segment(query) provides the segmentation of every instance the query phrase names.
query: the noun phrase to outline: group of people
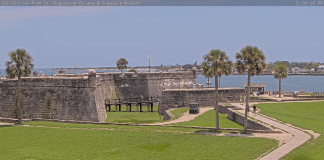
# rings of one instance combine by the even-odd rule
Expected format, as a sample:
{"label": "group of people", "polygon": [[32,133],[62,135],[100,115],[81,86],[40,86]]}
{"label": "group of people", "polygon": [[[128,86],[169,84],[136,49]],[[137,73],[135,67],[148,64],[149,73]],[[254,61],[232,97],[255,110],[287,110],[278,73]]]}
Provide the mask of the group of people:
{"label": "group of people", "polygon": [[[253,116],[256,116],[256,105],[254,103],[253,108]],[[248,106],[248,113],[249,115],[250,107],[250,106]]]}
{"label": "group of people", "polygon": [[[253,116],[256,116],[256,104],[253,104]],[[243,100],[244,103],[246,99],[246,97],[244,94],[242,98]],[[250,106],[248,106],[248,114],[250,110]]]}
{"label": "group of people", "polygon": [[272,90],[268,92],[268,95],[272,97],[274,96],[275,98],[277,94],[277,91],[276,90]]}
{"label": "group of people", "polygon": [[259,96],[260,94],[260,92],[256,91],[254,91],[253,94],[255,96]]}

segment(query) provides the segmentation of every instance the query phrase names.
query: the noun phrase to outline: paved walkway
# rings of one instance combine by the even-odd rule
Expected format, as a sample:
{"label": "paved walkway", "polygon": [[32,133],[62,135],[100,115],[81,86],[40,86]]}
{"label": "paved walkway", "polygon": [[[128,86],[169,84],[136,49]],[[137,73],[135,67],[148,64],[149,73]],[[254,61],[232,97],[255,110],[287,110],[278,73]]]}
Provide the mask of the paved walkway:
{"label": "paved walkway", "polygon": [[201,115],[210,110],[213,110],[213,108],[200,108],[200,110],[199,114],[189,114],[189,112],[185,112],[182,116],[177,119],[171,121],[159,123],[149,124],[152,125],[161,125],[170,124],[174,123],[185,122],[193,120],[197,117]]}
{"label": "paved walkway", "polygon": [[[296,148],[304,143],[312,137],[310,135],[299,130],[288,126],[277,122],[259,115],[257,115],[252,117],[254,118],[261,121],[271,125],[280,129],[286,131],[291,134],[295,136],[294,137],[292,140],[285,144],[281,146],[264,157],[260,159],[263,160],[276,160],[284,156]],[[231,104],[235,106],[244,109],[246,105],[242,105],[238,103],[233,103]],[[240,110],[241,113],[244,113],[244,110]],[[251,116],[253,115],[251,112],[249,116]]]}
{"label": "paved walkway", "polygon": [[0,122],[0,127],[4,127],[13,126],[16,124],[12,123],[6,123]]}

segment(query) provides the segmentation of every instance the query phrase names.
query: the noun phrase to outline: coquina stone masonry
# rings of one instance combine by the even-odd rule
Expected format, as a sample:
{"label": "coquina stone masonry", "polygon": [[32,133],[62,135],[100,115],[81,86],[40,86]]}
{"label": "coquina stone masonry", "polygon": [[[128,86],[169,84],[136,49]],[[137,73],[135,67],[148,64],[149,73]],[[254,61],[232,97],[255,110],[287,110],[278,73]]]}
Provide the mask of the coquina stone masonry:
{"label": "coquina stone masonry", "polygon": [[[125,98],[134,97],[139,97],[142,95],[145,97],[161,95],[163,89],[174,88],[193,88],[197,74],[195,71],[175,72],[161,72],[139,73],[127,72],[123,75],[120,73],[97,73],[93,70],[89,70],[89,73],[83,74],[68,74],[64,71],[59,71],[56,76],[40,77],[28,77],[22,78],[22,101],[24,108],[22,108],[22,118],[41,118],[50,119],[73,120],[84,121],[105,122],[107,115],[105,109],[105,99]],[[9,118],[15,118],[15,110],[17,79],[8,79],[0,82],[0,117]]]}
{"label": "coquina stone masonry", "polygon": [[[105,109],[105,104],[102,88],[100,84],[99,76],[96,75],[95,71],[90,71],[88,76],[76,77],[30,77],[22,78],[21,88],[21,92],[23,107],[21,111],[22,115],[22,118],[39,118],[52,119],[75,120],[84,121],[105,122],[107,117]],[[15,118],[15,109],[16,95],[17,79],[9,79],[11,80],[6,80],[0,83],[0,117]]]}
{"label": "coquina stone masonry", "polygon": [[[123,76],[121,73],[98,73],[100,82],[105,99],[126,98],[139,98],[142,94],[144,98],[145,97],[150,97],[150,96],[154,97],[161,96],[163,89],[182,88],[193,88],[194,86],[197,75],[196,71],[183,71],[181,72],[142,72],[144,73],[125,72]],[[86,74],[57,74],[57,76],[64,77],[80,77],[88,75]]]}
{"label": "coquina stone masonry", "polygon": [[[215,94],[215,88],[193,88],[189,89],[167,89],[163,90],[160,103],[159,104],[159,112],[162,116],[165,110],[172,108],[176,108],[189,107],[189,103],[192,102],[197,102],[202,106],[214,106]],[[218,94],[219,100],[219,102],[227,102],[226,99],[230,101],[238,101],[240,100],[240,96],[244,94],[246,89],[242,88],[236,88],[232,87],[234,88],[219,88]]]}

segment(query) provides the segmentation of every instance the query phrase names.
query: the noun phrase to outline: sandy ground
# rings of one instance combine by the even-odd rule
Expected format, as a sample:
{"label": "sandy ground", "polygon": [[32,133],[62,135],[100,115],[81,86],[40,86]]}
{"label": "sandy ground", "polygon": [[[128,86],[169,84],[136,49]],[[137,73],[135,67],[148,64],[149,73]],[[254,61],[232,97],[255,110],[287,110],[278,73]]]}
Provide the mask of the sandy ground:
{"label": "sandy ground", "polygon": [[185,112],[182,116],[175,120],[170,121],[166,122],[159,123],[149,124],[152,125],[163,125],[170,124],[174,123],[185,122],[193,120],[197,117],[203,114],[208,111],[214,109],[212,108],[200,108],[200,110],[199,114],[189,114],[189,112]]}

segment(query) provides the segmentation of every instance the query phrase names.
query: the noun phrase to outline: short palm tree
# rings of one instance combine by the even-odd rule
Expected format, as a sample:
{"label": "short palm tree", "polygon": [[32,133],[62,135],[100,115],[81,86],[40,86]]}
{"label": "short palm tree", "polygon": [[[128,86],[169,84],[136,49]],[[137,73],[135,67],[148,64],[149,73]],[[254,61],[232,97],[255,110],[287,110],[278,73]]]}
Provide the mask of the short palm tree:
{"label": "short palm tree", "polygon": [[232,60],[231,62],[226,54],[226,53],[220,50],[211,50],[208,54],[204,55],[203,59],[204,59],[203,65],[205,62],[206,64],[204,65],[208,65],[211,69],[211,71],[213,75],[214,78],[215,76],[215,104],[214,108],[216,112],[216,128],[218,131],[219,127],[219,117],[218,98],[218,77],[222,75],[230,75],[232,72],[232,65],[233,67]]}
{"label": "short palm tree", "polygon": [[211,71],[213,71],[211,66],[208,66],[210,65],[206,62],[204,62],[201,64],[201,68],[203,69],[203,74],[207,79],[208,77],[207,85],[208,83],[208,88],[209,86],[209,78],[213,78],[213,72]]}
{"label": "short palm tree", "polygon": [[127,72],[135,72],[133,73],[137,74],[137,71],[135,69],[131,69]]}
{"label": "short palm tree", "polygon": [[7,61],[6,64],[6,71],[7,75],[11,78],[13,78],[17,77],[18,79],[17,98],[17,107],[16,111],[18,120],[17,124],[21,124],[21,117],[20,113],[21,105],[21,96],[20,98],[21,90],[21,76],[28,77],[31,73],[34,65],[33,62],[34,61],[30,54],[25,50],[23,49],[16,49],[16,50],[9,53],[8,54],[9,58],[10,56],[10,61]]}
{"label": "short palm tree", "polygon": [[247,69],[248,73],[247,91],[246,100],[245,117],[244,122],[244,132],[247,132],[247,115],[249,103],[250,88],[251,76],[258,75],[262,74],[267,65],[265,62],[265,56],[261,50],[260,50],[256,47],[250,46],[246,46],[238,53],[236,55],[236,60],[235,67],[237,71],[239,74],[243,74]]}
{"label": "short palm tree", "polygon": [[122,71],[121,72],[121,74],[123,69],[127,69],[128,62],[125,58],[121,58],[115,63],[117,64],[117,68]]}
{"label": "short palm tree", "polygon": [[279,97],[281,97],[281,79],[286,78],[287,76],[287,69],[285,65],[283,64],[285,63],[280,62],[278,63],[277,63],[274,69],[275,73],[274,71],[274,78],[279,79]]}

